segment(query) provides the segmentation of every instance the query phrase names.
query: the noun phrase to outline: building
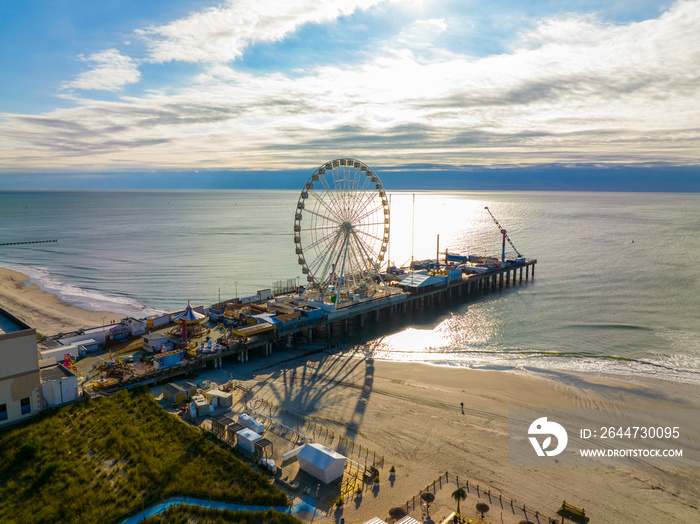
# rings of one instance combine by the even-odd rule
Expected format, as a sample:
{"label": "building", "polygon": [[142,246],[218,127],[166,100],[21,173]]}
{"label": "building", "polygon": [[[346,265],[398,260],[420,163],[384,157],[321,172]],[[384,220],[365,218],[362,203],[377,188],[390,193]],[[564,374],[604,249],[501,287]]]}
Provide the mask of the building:
{"label": "building", "polygon": [[343,476],[346,457],[334,451],[327,447],[317,443],[306,444],[297,454],[300,469],[308,473],[327,484]]}
{"label": "building", "polygon": [[36,331],[4,311],[0,310],[0,316],[12,322],[3,322],[3,330],[0,334],[0,428],[20,421],[40,411],[42,407],[40,369],[39,371]]}
{"label": "building", "polygon": [[143,348],[145,352],[152,353],[160,353],[165,345],[168,351],[172,349],[172,344],[169,343],[167,336],[157,333],[143,335]]}
{"label": "building", "polygon": [[41,366],[40,371],[42,398],[46,407],[55,407],[78,399],[80,395],[78,383],[78,376],[72,371],[61,364],[47,365]]}

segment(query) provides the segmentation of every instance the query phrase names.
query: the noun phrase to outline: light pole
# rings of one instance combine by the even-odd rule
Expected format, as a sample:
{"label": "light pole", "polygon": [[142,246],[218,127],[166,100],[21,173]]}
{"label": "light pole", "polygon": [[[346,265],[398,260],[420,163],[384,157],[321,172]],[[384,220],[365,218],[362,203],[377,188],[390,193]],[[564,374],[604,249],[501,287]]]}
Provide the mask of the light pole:
{"label": "light pole", "polygon": [[[102,328],[103,326],[102,333],[103,338],[104,336],[103,347],[106,345],[106,338],[107,338],[105,334],[105,316],[101,316],[102,320]],[[109,358],[110,362],[112,359],[111,348],[110,346]]]}

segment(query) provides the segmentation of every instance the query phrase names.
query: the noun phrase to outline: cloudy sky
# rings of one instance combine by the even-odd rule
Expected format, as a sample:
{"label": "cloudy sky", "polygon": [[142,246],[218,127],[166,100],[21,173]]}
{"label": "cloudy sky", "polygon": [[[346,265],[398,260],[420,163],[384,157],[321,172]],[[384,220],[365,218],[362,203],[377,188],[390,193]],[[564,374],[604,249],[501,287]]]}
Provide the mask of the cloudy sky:
{"label": "cloudy sky", "polygon": [[116,173],[137,173],[146,179],[164,173],[187,173],[192,181],[209,173],[307,171],[335,157],[356,157],[377,169],[400,173],[456,173],[482,169],[513,168],[535,171],[541,166],[575,170],[680,169],[684,177],[697,176],[700,154],[700,0],[664,1],[640,0],[495,1],[435,0],[0,0],[0,187],[34,187],[58,176],[80,176],[94,184]]}

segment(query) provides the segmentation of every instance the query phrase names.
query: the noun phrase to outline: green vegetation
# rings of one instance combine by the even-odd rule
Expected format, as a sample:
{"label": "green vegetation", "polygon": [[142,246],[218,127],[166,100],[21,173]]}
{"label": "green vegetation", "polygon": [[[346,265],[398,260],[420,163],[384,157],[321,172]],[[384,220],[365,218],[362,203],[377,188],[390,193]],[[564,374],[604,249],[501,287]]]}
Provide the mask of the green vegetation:
{"label": "green vegetation", "polygon": [[160,515],[152,517],[144,521],[144,524],[172,524],[211,523],[224,524],[228,523],[245,524],[301,524],[300,520],[293,516],[272,511],[262,512],[247,512],[215,509],[192,506],[177,506],[168,508],[165,512]]}
{"label": "green vegetation", "polygon": [[219,447],[197,430],[164,411],[146,390],[123,391],[111,397],[74,404],[35,418],[22,426],[0,433],[0,522],[108,522],[130,511],[175,494],[256,505],[284,506],[288,504],[286,495],[268,482],[267,477],[236,458],[232,451]]}

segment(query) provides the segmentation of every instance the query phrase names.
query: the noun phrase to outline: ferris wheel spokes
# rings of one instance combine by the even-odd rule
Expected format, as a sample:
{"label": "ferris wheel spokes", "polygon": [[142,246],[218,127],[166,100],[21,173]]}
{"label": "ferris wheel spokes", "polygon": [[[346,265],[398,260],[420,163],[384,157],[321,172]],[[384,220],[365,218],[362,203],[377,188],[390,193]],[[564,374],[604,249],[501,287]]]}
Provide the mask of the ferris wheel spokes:
{"label": "ferris wheel spokes", "polygon": [[387,197],[379,178],[371,169],[361,162],[353,159],[338,159],[322,165],[310,177],[300,195],[294,225],[296,250],[302,270],[307,276],[308,284],[305,297],[328,305],[332,308],[342,307],[366,297],[375,297],[389,292],[379,272],[379,265],[383,260],[387,249],[389,226],[389,210]]}

